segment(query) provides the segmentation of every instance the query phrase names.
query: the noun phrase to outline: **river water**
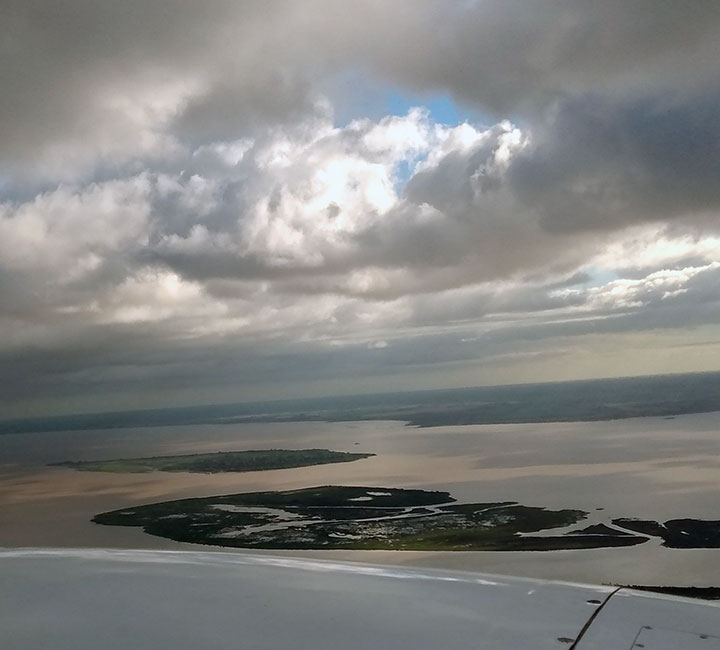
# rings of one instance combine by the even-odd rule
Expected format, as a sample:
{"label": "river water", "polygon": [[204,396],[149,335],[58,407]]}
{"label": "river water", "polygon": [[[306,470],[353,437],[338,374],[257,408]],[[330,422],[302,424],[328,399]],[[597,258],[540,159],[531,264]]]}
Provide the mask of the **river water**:
{"label": "river water", "polygon": [[[0,435],[0,547],[43,547],[52,546],[186,549],[198,547],[149,536],[134,528],[97,526],[89,521],[93,515],[103,511],[176,498],[250,491],[294,489],[328,484],[445,490],[461,502],[517,501],[525,505],[580,509],[589,512],[589,523],[607,523],[615,517],[720,519],[720,412],[667,418],[640,418],[605,422],[459,426],[418,429],[396,422],[301,423],[211,425]],[[636,547],[550,552],[436,552],[334,551],[292,552],[287,555],[431,566],[596,583],[623,583],[720,585],[720,549],[679,550],[662,548],[657,539]],[[264,448],[328,448],[334,450],[372,452],[378,456],[350,463],[239,474],[195,474],[177,473],[121,474],[86,472],[46,465],[51,462]]]}

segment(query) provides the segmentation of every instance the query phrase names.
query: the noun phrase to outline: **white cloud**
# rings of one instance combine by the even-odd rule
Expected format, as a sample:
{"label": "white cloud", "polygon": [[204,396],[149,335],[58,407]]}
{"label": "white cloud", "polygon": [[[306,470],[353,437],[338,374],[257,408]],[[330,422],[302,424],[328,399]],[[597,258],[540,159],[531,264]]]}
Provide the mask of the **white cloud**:
{"label": "white cloud", "polygon": [[53,281],[67,273],[72,277],[78,272],[74,265],[91,269],[97,267],[98,257],[118,253],[129,248],[147,246],[150,209],[150,183],[147,175],[143,174],[133,178],[94,184],[84,187],[59,186],[56,190],[39,195],[27,202],[20,204],[6,203],[0,204],[0,262],[7,270],[32,272],[45,271]]}
{"label": "white cloud", "polygon": [[197,317],[212,319],[222,318],[228,309],[218,301],[208,299],[204,294],[202,286],[196,282],[184,280],[176,274],[168,271],[152,269],[143,269],[126,279],[98,302],[93,303],[93,307],[99,311],[103,323],[135,323],[181,319],[187,322],[194,322]]}
{"label": "white cloud", "polygon": [[720,259],[720,234],[693,232],[694,228],[678,229],[669,228],[666,223],[646,226],[634,227],[623,233],[619,233],[609,245],[593,259],[592,264],[600,268],[629,270],[655,268],[665,266],[674,266],[686,260],[700,260],[709,262]]}

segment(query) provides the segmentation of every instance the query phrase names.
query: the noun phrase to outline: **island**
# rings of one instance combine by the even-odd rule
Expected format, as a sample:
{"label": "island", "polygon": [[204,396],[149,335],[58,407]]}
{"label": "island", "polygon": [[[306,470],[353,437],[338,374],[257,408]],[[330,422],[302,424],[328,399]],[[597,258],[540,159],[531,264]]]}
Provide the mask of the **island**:
{"label": "island", "polygon": [[657,537],[663,540],[662,545],[669,548],[720,548],[720,520],[701,520],[685,518],[669,520],[661,523],[652,520],[630,519],[613,519],[613,524],[634,532],[648,536]]}
{"label": "island", "polygon": [[458,504],[448,492],[376,487],[338,486],[321,486],[296,490],[246,493],[176,500],[105,512],[94,517],[93,522],[103,525],[141,527],[147,533],[177,541],[228,547],[268,549],[330,549],[535,551],[625,546],[643,543],[648,538],[625,531],[589,529],[568,534],[536,534],[547,529],[564,529],[585,519],[589,513],[570,509],[556,510],[522,505],[513,501]]}
{"label": "island", "polygon": [[54,463],[50,465],[68,467],[83,471],[127,473],[142,473],[155,471],[174,472],[214,473],[225,472],[244,472],[294,468],[326,464],[355,461],[375,456],[371,453],[355,453],[335,451],[324,449],[303,449],[297,450],[269,449],[192,454],[88,461],[67,461]]}

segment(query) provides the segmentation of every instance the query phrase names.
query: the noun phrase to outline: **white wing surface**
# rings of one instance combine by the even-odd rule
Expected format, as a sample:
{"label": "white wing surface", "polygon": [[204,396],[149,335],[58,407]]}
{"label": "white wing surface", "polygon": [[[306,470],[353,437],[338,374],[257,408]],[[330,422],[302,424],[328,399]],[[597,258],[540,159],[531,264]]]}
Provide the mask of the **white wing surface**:
{"label": "white wing surface", "polygon": [[465,573],[327,562],[237,553],[46,549],[0,551],[0,647],[4,650],[54,649],[155,650],[241,649],[256,650],[304,649],[323,650],[484,649],[511,650],[644,648],[651,650],[678,648],[717,650],[720,633],[720,608],[711,604],[615,590],[611,588]]}

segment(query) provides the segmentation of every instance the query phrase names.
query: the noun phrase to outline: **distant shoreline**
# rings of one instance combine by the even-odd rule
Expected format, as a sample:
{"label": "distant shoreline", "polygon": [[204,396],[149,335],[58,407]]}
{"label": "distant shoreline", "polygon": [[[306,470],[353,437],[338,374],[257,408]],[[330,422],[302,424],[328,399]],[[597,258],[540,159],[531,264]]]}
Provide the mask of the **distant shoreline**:
{"label": "distant shoreline", "polygon": [[210,405],[156,409],[25,418],[0,421],[0,434],[211,424],[239,424],[307,422],[397,421],[416,427],[458,426],[463,425],[606,421],[642,417],[668,417],[696,413],[720,412],[720,372],[639,377],[423,391],[369,395],[344,396],[270,402]]}

